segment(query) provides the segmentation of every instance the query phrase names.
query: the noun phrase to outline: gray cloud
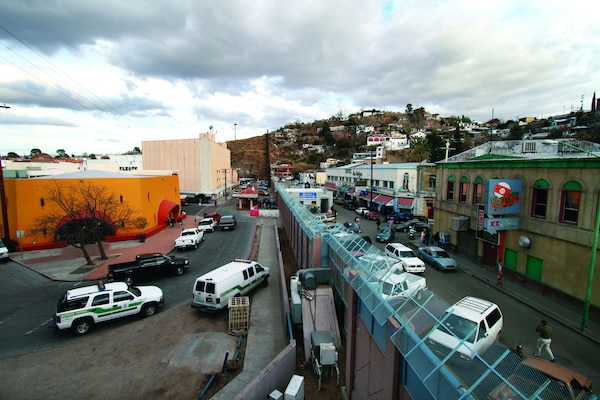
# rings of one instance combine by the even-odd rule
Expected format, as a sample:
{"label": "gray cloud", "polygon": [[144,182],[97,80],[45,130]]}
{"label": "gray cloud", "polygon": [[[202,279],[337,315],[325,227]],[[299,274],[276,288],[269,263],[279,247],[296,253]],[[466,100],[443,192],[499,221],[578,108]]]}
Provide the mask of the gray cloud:
{"label": "gray cloud", "polygon": [[[560,112],[585,94],[589,98],[600,80],[596,67],[600,51],[598,23],[573,11],[578,5],[549,1],[544,3],[508,1],[500,7],[482,2],[376,1],[346,0],[289,2],[232,0],[225,2],[192,1],[98,1],[52,0],[42,2],[6,0],[0,4],[0,25],[39,52],[57,62],[64,53],[74,59],[92,54],[126,74],[125,89],[100,100],[57,82],[0,80],[0,102],[84,111],[89,108],[116,114],[169,117],[175,114],[165,100],[137,92],[140,82],[156,80],[186,87],[200,104],[190,105],[200,125],[219,124],[230,126],[233,119],[258,130],[275,129],[298,117],[309,121],[335,114],[342,108],[348,113],[373,108],[403,111],[407,103],[446,115],[466,115],[480,120],[489,117],[495,108],[497,117],[507,119],[525,115],[536,116]],[[205,99],[221,95],[254,100],[255,109],[229,109],[204,104]],[[0,56],[27,50],[16,38],[0,28]]]}

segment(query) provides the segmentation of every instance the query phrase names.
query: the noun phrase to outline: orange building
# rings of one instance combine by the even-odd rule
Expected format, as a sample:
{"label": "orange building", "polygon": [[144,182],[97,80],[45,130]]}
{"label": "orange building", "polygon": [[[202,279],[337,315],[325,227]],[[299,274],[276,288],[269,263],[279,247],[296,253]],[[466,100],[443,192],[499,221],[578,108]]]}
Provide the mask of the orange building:
{"label": "orange building", "polygon": [[[147,225],[144,229],[134,228],[117,231],[114,237],[106,238],[107,241],[129,240],[141,233],[152,235],[166,226],[167,216],[172,215],[176,220],[180,213],[180,196],[179,177],[175,175],[130,175],[92,170],[82,172],[70,173],[48,177],[24,179],[4,179],[4,186],[6,202],[6,212],[1,214],[2,222],[0,236],[21,244],[23,250],[32,250],[57,246],[54,233],[50,232],[45,235],[33,233],[37,220],[44,216],[61,211],[56,204],[49,200],[49,192],[56,184],[65,187],[86,183],[104,187],[117,198],[135,211],[135,216],[145,218]],[[3,219],[6,214],[8,225]]]}

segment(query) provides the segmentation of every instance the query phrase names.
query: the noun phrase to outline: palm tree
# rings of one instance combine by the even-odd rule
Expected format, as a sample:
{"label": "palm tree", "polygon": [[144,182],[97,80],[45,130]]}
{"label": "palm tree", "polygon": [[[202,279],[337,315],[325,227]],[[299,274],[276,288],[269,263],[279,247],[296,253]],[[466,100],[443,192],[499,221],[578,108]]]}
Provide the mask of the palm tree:
{"label": "palm tree", "polygon": [[420,162],[426,160],[430,158],[431,152],[428,140],[425,138],[420,138],[412,138],[410,142],[410,147],[407,151],[406,155],[408,162]]}

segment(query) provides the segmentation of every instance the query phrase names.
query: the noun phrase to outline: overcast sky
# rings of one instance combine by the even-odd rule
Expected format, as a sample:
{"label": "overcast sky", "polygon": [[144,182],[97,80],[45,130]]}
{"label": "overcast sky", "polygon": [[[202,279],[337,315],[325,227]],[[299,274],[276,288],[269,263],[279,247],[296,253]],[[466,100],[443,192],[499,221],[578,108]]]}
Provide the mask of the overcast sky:
{"label": "overcast sky", "polygon": [[148,140],[193,138],[212,129],[219,142],[257,136],[296,121],[308,123],[342,113],[346,115],[366,110],[405,111],[407,103],[444,116],[466,116],[484,122],[494,117],[506,120],[526,116],[542,118],[581,108],[589,110],[595,89],[600,89],[600,25],[595,1],[522,0],[419,1],[351,0],[221,0],[145,0],[0,0],[0,104],[11,108],[0,108],[0,152],[27,154],[34,147],[51,154],[62,148],[69,154],[96,153],[123,153]]}

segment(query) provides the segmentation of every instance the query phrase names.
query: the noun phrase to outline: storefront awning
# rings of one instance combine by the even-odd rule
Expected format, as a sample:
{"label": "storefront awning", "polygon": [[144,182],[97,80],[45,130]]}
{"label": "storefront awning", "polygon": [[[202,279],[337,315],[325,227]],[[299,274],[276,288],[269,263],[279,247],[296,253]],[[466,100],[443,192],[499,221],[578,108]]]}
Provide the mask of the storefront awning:
{"label": "storefront awning", "polygon": [[326,188],[334,190],[337,190],[337,188],[335,184],[333,183],[325,183],[323,186]]}
{"label": "storefront awning", "polygon": [[391,205],[390,202],[392,202],[393,198],[393,197],[385,195],[380,195],[382,194],[378,195],[374,198],[374,202],[375,202],[382,205]]}
{"label": "storefront awning", "polygon": [[396,202],[397,206],[400,208],[413,208],[413,198],[398,198]]}

